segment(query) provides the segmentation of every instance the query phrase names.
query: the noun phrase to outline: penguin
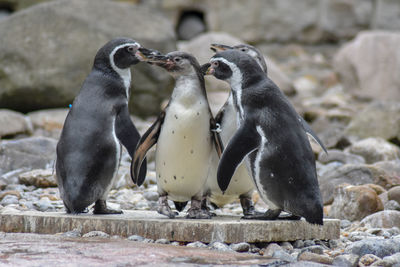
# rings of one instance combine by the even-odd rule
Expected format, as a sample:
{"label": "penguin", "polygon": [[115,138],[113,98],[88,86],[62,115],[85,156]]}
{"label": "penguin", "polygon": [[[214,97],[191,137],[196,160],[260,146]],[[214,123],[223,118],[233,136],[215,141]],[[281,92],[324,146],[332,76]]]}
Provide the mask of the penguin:
{"label": "penguin", "polygon": [[[56,175],[61,197],[67,213],[83,213],[89,205],[95,202],[93,214],[119,214],[123,212],[107,208],[106,199],[117,173],[120,161],[121,151],[121,144],[125,146],[132,157],[140,136],[130,117],[128,106],[131,78],[130,66],[134,65],[140,62],[135,54],[140,44],[133,40],[125,38],[118,38],[110,41],[100,48],[95,57],[93,66],[91,71],[83,83],[79,93],[74,100],[66,118],[56,150],[57,155],[56,162]],[[145,163],[140,171],[139,177],[142,181],[146,173]]]}
{"label": "penguin", "polygon": [[203,189],[207,178],[210,160],[213,149],[217,150],[220,156],[224,147],[216,130],[216,126],[208,102],[205,89],[204,77],[200,70],[200,66],[197,60],[190,54],[178,51],[169,53],[165,55],[153,55],[144,48],[140,48],[138,53],[141,60],[150,62],[168,71],[175,79],[175,86],[167,107],[162,111],[152,126],[147,130],[138,143],[131,167],[131,172],[133,179],[139,186],[142,181],[138,181],[138,173],[147,152],[156,142],[156,173],[159,198],[159,205],[158,212],[173,219],[178,213],[172,211],[167,199],[173,200],[178,211],[182,210],[190,199],[191,204],[186,217],[192,219],[211,219],[211,213],[206,209],[202,208]]}
{"label": "penguin", "polygon": [[259,214],[244,216],[245,219],[260,219],[269,220],[278,219],[281,212],[285,211],[291,214],[287,219],[299,219],[303,216],[308,223],[323,225],[323,209],[322,200],[317,178],[315,160],[309,141],[296,111],[289,101],[282,92],[268,77],[254,59],[245,53],[235,50],[228,50],[215,54],[210,60],[207,73],[213,75],[218,79],[226,81],[231,85],[232,99],[237,113],[238,129],[228,143],[220,159],[217,172],[217,182],[222,192],[226,191],[235,171],[244,159],[252,177],[260,196],[271,208],[264,214]]}
{"label": "penguin", "polygon": [[[211,48],[214,52],[223,51],[230,49],[234,49],[245,53],[252,57],[258,63],[265,74],[268,75],[268,71],[264,56],[256,47],[246,44],[241,44],[234,46],[229,46],[221,44],[211,44]],[[310,138],[316,142],[323,150],[327,155],[328,153],[326,147],[313,130],[310,126],[304,119],[302,116],[298,115],[298,119],[301,123],[304,130]],[[225,105],[229,104],[228,100]]]}

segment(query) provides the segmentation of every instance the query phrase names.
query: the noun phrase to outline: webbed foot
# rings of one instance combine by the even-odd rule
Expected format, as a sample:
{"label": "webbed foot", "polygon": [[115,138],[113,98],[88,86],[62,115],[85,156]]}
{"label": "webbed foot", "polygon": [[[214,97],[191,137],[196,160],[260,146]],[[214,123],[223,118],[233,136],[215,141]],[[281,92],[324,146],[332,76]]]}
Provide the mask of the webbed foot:
{"label": "webbed foot", "polygon": [[202,201],[194,198],[192,198],[191,201],[191,206],[189,210],[188,211],[186,218],[191,219],[211,219],[212,216],[210,211],[208,210],[208,206],[207,208],[203,208]]}
{"label": "webbed foot", "polygon": [[158,213],[166,216],[172,219],[180,213],[172,211],[171,207],[169,206],[168,201],[167,195],[165,195],[159,197],[159,206],[157,210]]}
{"label": "webbed foot", "polygon": [[124,213],[120,210],[115,210],[107,208],[105,200],[97,200],[94,206],[93,214],[121,214]]}
{"label": "webbed foot", "polygon": [[240,201],[243,211],[244,216],[259,215],[265,214],[264,213],[257,211],[256,211],[252,200],[250,196],[240,196]]}
{"label": "webbed foot", "polygon": [[244,219],[262,220],[275,220],[279,218],[279,214],[281,213],[281,210],[279,209],[272,210],[270,209],[265,212],[266,213],[261,213],[250,215],[245,215],[241,218]]}

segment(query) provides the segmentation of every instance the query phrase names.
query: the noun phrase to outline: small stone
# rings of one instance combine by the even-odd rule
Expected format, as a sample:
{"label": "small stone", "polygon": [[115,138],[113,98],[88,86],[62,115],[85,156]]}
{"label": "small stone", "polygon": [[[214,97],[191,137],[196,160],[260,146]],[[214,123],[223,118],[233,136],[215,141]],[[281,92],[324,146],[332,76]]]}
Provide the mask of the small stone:
{"label": "small stone", "polygon": [[160,244],[170,244],[170,241],[166,239],[159,239],[155,241],[155,243]]}
{"label": "small stone", "polygon": [[202,248],[206,248],[207,246],[207,245],[199,241],[194,241],[196,242],[189,243],[185,246],[189,247]]}
{"label": "small stone", "polygon": [[373,264],[375,262],[380,260],[382,259],[372,254],[365,254],[359,259],[359,263],[358,263],[360,267],[369,266]]}
{"label": "small stone", "polygon": [[244,242],[240,243],[232,244],[230,246],[232,250],[236,251],[237,252],[245,252],[249,251],[250,247],[250,245],[248,243]]}
{"label": "small stone", "polygon": [[348,239],[353,242],[362,240],[369,237],[373,237],[374,236],[370,233],[365,232],[361,231],[354,231],[349,234]]}
{"label": "small stone", "polygon": [[76,228],[72,230],[64,233],[63,232],[62,236],[66,237],[77,238],[75,237],[80,237],[82,236],[81,231],[81,229]]}
{"label": "small stone", "polygon": [[7,195],[4,197],[3,198],[0,203],[1,205],[6,206],[13,204],[18,204],[19,202],[18,197],[14,195]]}
{"label": "small stone", "polygon": [[283,250],[276,250],[272,255],[273,258],[277,258],[284,261],[289,262],[294,262],[297,260],[285,251]]}
{"label": "small stone", "polygon": [[346,248],[346,251],[361,256],[368,254],[372,254],[381,258],[400,252],[400,239],[377,239],[367,238],[353,243]]}
{"label": "small stone", "polygon": [[318,161],[324,164],[326,164],[332,162],[340,162],[344,164],[363,164],[365,163],[365,159],[361,156],[342,151],[340,150],[334,149],[332,150],[328,150],[328,154],[322,151],[319,155],[318,157]]}
{"label": "small stone", "polygon": [[317,254],[310,252],[305,251],[305,252],[299,254],[297,258],[298,261],[308,261],[315,262],[323,264],[332,264],[333,260],[331,257],[325,255]]}
{"label": "small stone", "polygon": [[82,237],[86,238],[95,237],[108,238],[110,237],[109,234],[105,233],[101,231],[92,231],[90,232],[89,232],[83,235]]}
{"label": "small stone", "polygon": [[332,264],[333,266],[348,267],[357,267],[359,258],[359,256],[355,254],[343,254],[334,258]]}
{"label": "small stone", "polygon": [[400,228],[400,211],[392,210],[383,210],[385,211],[378,212],[370,215],[364,218],[361,222],[362,225],[369,225],[370,227],[377,228],[389,228],[396,227]]}
{"label": "small stone", "polygon": [[154,240],[152,239],[144,238],[142,242],[145,243],[154,243]]}
{"label": "small stone", "polygon": [[145,239],[141,236],[137,235],[132,235],[127,238],[127,239],[131,241],[134,241],[141,242]]}
{"label": "small stone", "polygon": [[46,211],[53,210],[54,208],[48,197],[43,197],[37,202],[33,203],[37,210],[45,212],[43,211]]}
{"label": "small stone", "polygon": [[314,246],[309,246],[302,249],[301,248],[301,253],[304,252],[310,252],[315,254],[319,254],[322,255],[323,253],[324,248],[322,246],[318,245],[312,245]]}
{"label": "small stone", "polygon": [[144,198],[149,201],[158,201],[159,197],[159,194],[157,192],[151,191],[146,191],[148,192],[144,192],[143,195]]}
{"label": "small stone", "polygon": [[399,204],[400,202],[400,186],[396,186],[388,190],[388,199],[390,200],[394,200],[398,202]]}
{"label": "small stone", "polygon": [[303,248],[304,246],[304,241],[302,240],[297,240],[293,243],[293,247],[296,248]]}
{"label": "small stone", "polygon": [[284,243],[283,241],[280,245],[283,249],[290,253],[293,249],[293,247],[291,243],[286,241]]}
{"label": "small stone", "polygon": [[275,252],[278,251],[283,251],[283,248],[277,244],[276,243],[272,243],[270,244],[265,248],[264,252],[264,256],[272,257]]}
{"label": "small stone", "polygon": [[359,155],[365,158],[366,163],[374,163],[380,161],[394,160],[400,158],[400,148],[395,145],[388,142],[385,139],[377,137],[371,137],[359,141],[351,145],[346,151],[350,151],[348,152]]}
{"label": "small stone", "polygon": [[12,195],[17,197],[19,200],[21,197],[21,193],[19,191],[15,190],[9,190],[11,191],[7,191],[1,194],[0,195],[0,201],[3,200],[4,197],[8,195]]}
{"label": "small stone", "polygon": [[37,187],[43,187],[41,188],[52,187],[57,187],[57,185],[55,175],[53,169],[37,169],[27,172],[23,173],[19,175],[19,182],[22,184],[28,185],[33,185]]}
{"label": "small stone", "polygon": [[341,229],[343,229],[351,226],[351,222],[349,220],[345,219],[343,219],[342,221],[341,219],[340,225]]}
{"label": "small stone", "polygon": [[394,255],[384,257],[382,260],[374,262],[371,266],[389,267],[400,266],[400,253],[395,253],[397,254],[392,254]]}
{"label": "small stone", "polygon": [[176,241],[172,242],[171,241],[170,245],[175,246],[180,246],[180,243]]}
{"label": "small stone", "polygon": [[397,201],[393,200],[390,200],[385,203],[384,204],[384,210],[395,210],[400,211],[400,205]]}
{"label": "small stone", "polygon": [[315,245],[315,242],[312,240],[305,240],[304,243],[304,247],[313,246]]}
{"label": "small stone", "polygon": [[209,248],[214,250],[225,251],[229,251],[231,250],[227,244],[223,243],[216,241],[218,242],[214,242],[210,244]]}

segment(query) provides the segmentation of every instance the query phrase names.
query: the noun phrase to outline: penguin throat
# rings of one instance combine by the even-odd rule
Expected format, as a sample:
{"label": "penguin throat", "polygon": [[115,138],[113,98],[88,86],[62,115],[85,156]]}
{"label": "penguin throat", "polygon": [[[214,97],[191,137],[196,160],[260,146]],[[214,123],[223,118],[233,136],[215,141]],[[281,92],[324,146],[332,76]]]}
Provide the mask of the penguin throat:
{"label": "penguin throat", "polygon": [[133,44],[124,44],[114,48],[112,52],[110,53],[109,60],[112,68],[119,76],[122,80],[126,91],[126,95],[128,99],[129,97],[129,92],[131,80],[131,73],[130,68],[128,68],[122,69],[117,66],[116,65],[114,59],[115,54],[119,49]]}
{"label": "penguin throat", "polygon": [[180,76],[176,78],[176,81],[174,89],[171,97],[174,101],[178,101],[183,104],[190,107],[192,105],[200,99],[203,96],[201,88],[200,83],[196,75],[192,76],[190,75],[186,75],[184,76]]}

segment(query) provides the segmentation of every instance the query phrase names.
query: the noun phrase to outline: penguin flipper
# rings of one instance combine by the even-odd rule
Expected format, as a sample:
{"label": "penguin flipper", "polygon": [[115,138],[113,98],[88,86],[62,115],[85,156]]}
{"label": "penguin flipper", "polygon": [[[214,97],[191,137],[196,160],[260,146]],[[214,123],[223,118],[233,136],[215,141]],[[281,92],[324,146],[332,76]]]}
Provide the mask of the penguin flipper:
{"label": "penguin flipper", "polygon": [[220,124],[216,123],[215,119],[211,116],[210,123],[210,129],[212,134],[212,138],[214,142],[215,146],[215,148],[219,157],[221,157],[222,153],[223,153],[224,147],[222,140],[220,136],[221,129],[220,128]]}
{"label": "penguin flipper", "polygon": [[138,143],[132,160],[131,167],[131,175],[133,182],[139,186],[144,182],[146,173],[142,173],[142,164],[145,159],[146,154],[149,149],[155,144],[156,144],[158,139],[165,116],[165,111],[162,111],[157,119],[153,124],[144,134],[140,139]]}
{"label": "penguin flipper", "polygon": [[232,137],[223,153],[218,166],[217,177],[218,184],[220,188],[223,192],[226,190],[235,171],[238,166],[248,154],[258,148],[260,141],[260,137],[256,130],[245,122],[237,131],[233,137]]}
{"label": "penguin flipper", "polygon": [[309,136],[323,149],[326,154],[328,154],[327,150],[322,141],[318,138],[317,134],[313,131],[309,124],[305,121],[303,117],[299,116],[299,120],[304,130],[307,134]]}

